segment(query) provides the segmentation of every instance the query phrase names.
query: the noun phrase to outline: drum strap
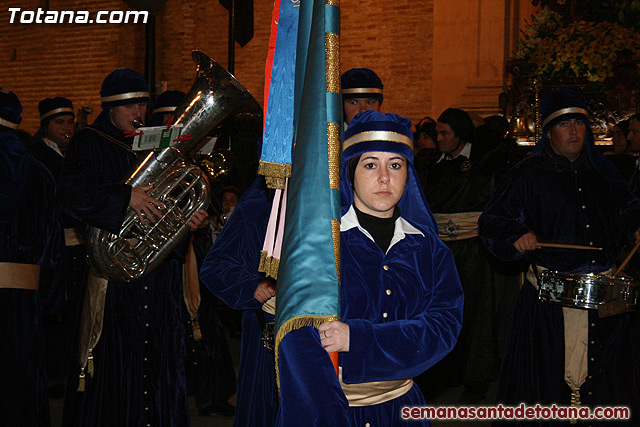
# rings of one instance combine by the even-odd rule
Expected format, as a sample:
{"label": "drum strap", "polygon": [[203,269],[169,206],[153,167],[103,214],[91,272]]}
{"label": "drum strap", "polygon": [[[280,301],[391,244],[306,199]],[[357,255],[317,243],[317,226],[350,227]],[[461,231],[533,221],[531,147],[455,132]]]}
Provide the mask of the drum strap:
{"label": "drum strap", "polygon": [[[565,381],[572,390],[571,399],[571,406],[580,407],[580,388],[586,379],[588,372],[588,335],[589,327],[588,310],[563,306],[565,359]],[[526,274],[526,279],[537,289],[539,288],[538,279],[542,271],[547,270],[547,268],[531,264]],[[611,274],[612,268],[599,274]],[[575,423],[573,419],[571,423]]]}

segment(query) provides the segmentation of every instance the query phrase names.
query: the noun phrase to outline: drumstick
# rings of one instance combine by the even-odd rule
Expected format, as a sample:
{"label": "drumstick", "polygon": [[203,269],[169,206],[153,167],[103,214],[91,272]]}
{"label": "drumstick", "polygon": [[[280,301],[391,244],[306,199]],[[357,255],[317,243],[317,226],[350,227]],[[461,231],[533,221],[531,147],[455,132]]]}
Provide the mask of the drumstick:
{"label": "drumstick", "polygon": [[548,247],[555,248],[573,249],[586,250],[602,250],[602,248],[601,247],[597,247],[580,245],[566,244],[554,243],[547,243],[539,242],[537,243],[536,244],[536,248]]}
{"label": "drumstick", "polygon": [[630,260],[633,255],[638,249],[640,246],[640,240],[633,248],[621,264],[616,271],[613,276],[617,276],[621,273],[623,269]]}

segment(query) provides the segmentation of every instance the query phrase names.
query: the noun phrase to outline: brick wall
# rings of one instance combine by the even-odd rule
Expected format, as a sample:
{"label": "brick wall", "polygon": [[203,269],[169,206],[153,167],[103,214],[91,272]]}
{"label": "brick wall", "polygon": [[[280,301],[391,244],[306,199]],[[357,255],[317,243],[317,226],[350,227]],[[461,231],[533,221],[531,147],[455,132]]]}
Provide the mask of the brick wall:
{"label": "brick wall", "polygon": [[[24,0],[20,2],[0,0],[0,81],[0,87],[17,93],[25,108],[22,128],[32,133],[39,127],[37,103],[47,96],[65,96],[73,101],[76,108],[87,105],[94,109],[91,121],[100,110],[98,92],[104,76],[117,67],[128,67],[144,73],[144,24],[9,24],[8,7],[21,7],[24,11],[48,6],[49,10],[88,10],[94,13],[99,10],[130,10],[122,0],[89,1],[67,0]],[[343,0],[341,7],[341,71],[354,67],[370,67],[379,74],[385,85],[384,112],[392,111],[410,118],[415,122],[431,113],[434,37],[433,0],[397,0],[391,3],[380,0]],[[167,89],[189,90],[195,74],[190,52],[194,49],[200,50],[227,66],[227,13],[217,0],[197,2],[182,0],[168,0],[156,17],[156,82],[166,82]],[[263,102],[264,66],[267,51],[273,0],[254,0],[254,39],[241,49],[236,43],[235,60],[235,75],[253,94],[259,102]]]}

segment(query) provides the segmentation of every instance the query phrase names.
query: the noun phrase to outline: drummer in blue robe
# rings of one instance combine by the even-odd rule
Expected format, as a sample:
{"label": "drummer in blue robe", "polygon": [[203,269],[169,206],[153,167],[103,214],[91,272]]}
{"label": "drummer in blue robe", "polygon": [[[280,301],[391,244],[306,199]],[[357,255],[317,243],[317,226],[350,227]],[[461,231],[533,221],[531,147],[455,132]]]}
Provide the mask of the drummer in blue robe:
{"label": "drummer in blue robe", "polygon": [[[601,406],[628,406],[637,424],[640,409],[637,385],[634,381],[631,344],[637,338],[630,335],[630,313],[600,318],[597,311],[571,307],[540,301],[538,295],[540,273],[545,269],[574,274],[598,273],[611,274],[625,239],[638,241],[640,221],[640,201],[628,191],[624,181],[610,161],[596,151],[585,98],[574,90],[553,91],[543,99],[540,106],[543,129],[542,137],[531,155],[512,168],[505,176],[479,220],[479,233],[489,250],[503,260],[527,259],[531,264],[520,292],[504,354],[497,398],[498,402],[510,405],[527,404]],[[580,245],[603,249],[599,250],[539,247],[540,242]],[[626,421],[606,425],[638,425]],[[547,425],[549,421],[539,419],[539,424]]]}
{"label": "drummer in blue robe", "polygon": [[[402,407],[427,406],[422,393],[412,379],[442,359],[454,346],[462,324],[463,294],[451,251],[438,237],[437,228],[419,185],[413,163],[411,121],[395,114],[366,111],[355,116],[343,137],[341,181],[342,215],[340,229],[340,298],[341,312],[340,321],[325,322],[316,329],[304,326],[285,335],[279,346],[279,371],[281,398],[279,426],[312,425],[388,426],[405,425]],[[339,352],[339,377],[334,370],[327,352]],[[410,425],[430,425],[429,419],[419,419]]]}
{"label": "drummer in blue robe", "polygon": [[[86,253],[81,236],[75,228],[74,220],[68,214],[62,214],[62,221],[60,231],[63,245],[59,263],[52,267],[42,267],[40,290],[43,310],[43,325],[45,332],[45,342],[47,354],[47,371],[51,397],[63,397],[64,381],[71,351],[70,347],[82,290],[86,263]],[[41,123],[41,127],[36,133],[29,147],[29,152],[46,166],[56,180],[60,175],[66,150],[75,130],[75,115],[72,102],[65,97],[44,98],[38,105]]]}
{"label": "drummer in blue robe", "polygon": [[0,91],[0,367],[0,424],[14,426],[50,426],[49,405],[46,389],[45,358],[40,300],[38,288],[41,266],[54,264],[58,249],[58,241],[59,211],[55,199],[55,181],[47,169],[30,154],[15,133],[21,120],[22,105],[15,94]]}
{"label": "drummer in blue robe", "polygon": [[[187,245],[181,243],[157,268],[141,279],[128,282],[109,280],[106,290],[97,277],[90,273],[85,296],[85,307],[89,301],[97,302],[104,298],[103,308],[98,304],[94,314],[102,317],[102,327],[97,344],[80,338],[72,362],[63,415],[63,425],[111,426],[120,425],[188,426],[189,422],[184,361],[186,352],[184,330],[181,323],[182,307],[182,264]],[[123,183],[136,163],[136,156],[131,149],[132,139],[126,137],[124,131],[132,131],[145,119],[149,96],[147,84],[137,72],[129,69],[116,69],[104,79],[100,93],[103,110],[93,125],[80,129],[70,143],[64,162],[59,184],[63,208],[77,220],[112,233],[118,233],[129,207],[151,219],[161,216],[158,210],[159,202],[145,194],[152,186],[133,187]],[[206,218],[206,213],[199,211],[190,219],[193,230]],[[82,316],[80,330],[85,327],[87,318]]]}

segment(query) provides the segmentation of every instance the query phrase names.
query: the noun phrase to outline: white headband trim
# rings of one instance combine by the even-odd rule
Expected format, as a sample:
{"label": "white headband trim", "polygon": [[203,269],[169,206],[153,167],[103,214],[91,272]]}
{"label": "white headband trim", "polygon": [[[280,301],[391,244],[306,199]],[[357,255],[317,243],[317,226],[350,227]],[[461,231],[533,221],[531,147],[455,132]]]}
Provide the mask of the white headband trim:
{"label": "white headband trim", "polygon": [[342,89],[342,94],[365,94],[369,93],[382,94],[383,90],[379,88],[349,88],[345,89]]}
{"label": "white headband trim", "polygon": [[48,117],[55,114],[65,112],[70,114],[74,114],[74,110],[72,108],[66,107],[62,107],[60,108],[54,109],[40,116],[40,120],[43,120]]}
{"label": "white headband trim", "polygon": [[18,128],[18,124],[14,123],[4,119],[0,118],[0,125],[13,129],[17,129]]}
{"label": "white headband trim", "polygon": [[152,114],[161,113],[171,112],[175,111],[177,107],[175,106],[168,106],[166,107],[161,107],[153,110]]}
{"label": "white headband trim", "polygon": [[543,129],[549,122],[558,117],[565,114],[582,114],[589,118],[588,111],[582,108],[576,107],[570,107],[558,110],[551,114],[543,121],[542,125]]}
{"label": "white headband trim", "polygon": [[409,137],[401,133],[386,131],[366,131],[355,134],[343,142],[342,152],[351,146],[358,143],[370,141],[386,141],[400,143],[407,145],[413,150],[413,143]]}
{"label": "white headband trim", "polygon": [[149,92],[139,91],[137,92],[131,92],[119,94],[114,95],[105,97],[101,97],[101,102],[109,102],[129,99],[136,98],[140,98],[149,97]]}

